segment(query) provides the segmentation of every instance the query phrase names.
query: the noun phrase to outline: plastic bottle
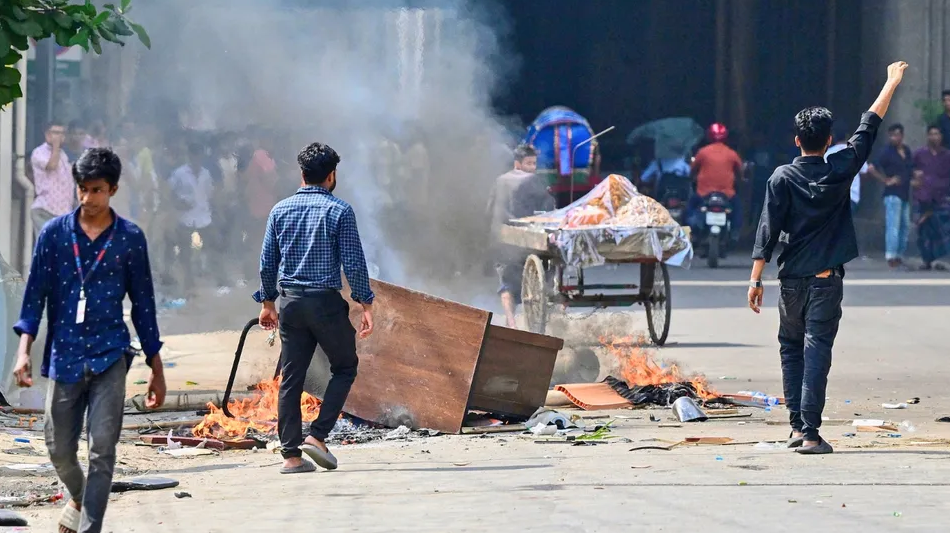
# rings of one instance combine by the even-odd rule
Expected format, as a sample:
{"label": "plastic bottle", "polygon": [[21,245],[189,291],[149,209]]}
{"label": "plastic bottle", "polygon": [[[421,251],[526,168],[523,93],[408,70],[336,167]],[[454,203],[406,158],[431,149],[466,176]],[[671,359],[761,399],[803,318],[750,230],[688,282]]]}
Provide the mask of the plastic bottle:
{"label": "plastic bottle", "polygon": [[766,393],[759,391],[741,391],[737,394],[742,395],[750,396],[753,402],[761,404],[768,406],[775,406],[779,404],[778,398],[766,394]]}
{"label": "plastic bottle", "polygon": [[916,426],[908,420],[904,420],[906,421],[901,422],[899,426],[902,430],[908,433],[912,433],[917,430]]}

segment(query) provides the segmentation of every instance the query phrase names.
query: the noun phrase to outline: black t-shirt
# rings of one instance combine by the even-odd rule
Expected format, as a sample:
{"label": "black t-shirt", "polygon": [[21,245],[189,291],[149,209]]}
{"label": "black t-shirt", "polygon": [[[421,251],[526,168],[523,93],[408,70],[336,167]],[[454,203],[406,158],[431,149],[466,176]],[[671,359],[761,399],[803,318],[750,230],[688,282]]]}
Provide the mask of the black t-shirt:
{"label": "black t-shirt", "polygon": [[904,155],[903,159],[898,150],[892,145],[887,145],[873,164],[888,178],[895,177],[901,177],[901,184],[890,186],[885,186],[883,196],[896,196],[906,201],[910,198],[911,181],[913,177],[914,164],[912,152],[906,145],[902,145]]}

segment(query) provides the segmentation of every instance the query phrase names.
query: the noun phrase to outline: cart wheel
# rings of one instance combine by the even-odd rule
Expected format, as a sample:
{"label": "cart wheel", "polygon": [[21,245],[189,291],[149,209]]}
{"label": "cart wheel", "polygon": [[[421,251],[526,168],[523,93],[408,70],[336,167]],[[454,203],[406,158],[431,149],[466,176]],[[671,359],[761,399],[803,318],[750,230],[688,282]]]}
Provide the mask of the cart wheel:
{"label": "cart wheel", "polygon": [[530,332],[543,334],[546,326],[548,295],[545,287],[546,277],[541,259],[535,255],[531,255],[526,260],[523,272],[522,285],[522,301],[524,308],[525,320],[527,328]]}
{"label": "cart wheel", "polygon": [[[649,331],[651,338],[656,345],[661,346],[665,344],[669,331],[671,315],[671,292],[667,266],[662,263],[654,264],[653,286],[645,305]],[[640,268],[648,268],[651,266],[644,263]]]}

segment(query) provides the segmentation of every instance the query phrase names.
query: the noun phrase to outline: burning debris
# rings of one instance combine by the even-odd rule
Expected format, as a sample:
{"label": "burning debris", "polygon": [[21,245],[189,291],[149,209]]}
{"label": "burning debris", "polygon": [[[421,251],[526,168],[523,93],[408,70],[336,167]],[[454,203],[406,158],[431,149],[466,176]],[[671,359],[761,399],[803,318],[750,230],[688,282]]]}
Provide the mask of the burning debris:
{"label": "burning debris", "polygon": [[645,348],[643,338],[626,337],[607,341],[602,339],[608,351],[618,360],[620,379],[613,377],[606,378],[605,382],[620,395],[635,405],[654,404],[665,407],[673,404],[678,398],[687,397],[697,400],[706,401],[716,399],[720,395],[711,389],[704,375],[685,376],[676,364],[666,366],[658,364],[654,358],[654,352]]}
{"label": "burning debris", "polygon": [[[223,410],[209,403],[207,407],[210,411],[199,424],[194,427],[192,434],[196,437],[216,438],[223,441],[248,438],[250,436],[274,436],[277,432],[278,406],[280,376],[270,380],[261,381],[255,388],[256,393],[250,397],[231,401],[227,406],[235,418],[228,417]],[[301,410],[304,424],[316,419],[319,413],[321,401],[304,391],[301,400]]]}

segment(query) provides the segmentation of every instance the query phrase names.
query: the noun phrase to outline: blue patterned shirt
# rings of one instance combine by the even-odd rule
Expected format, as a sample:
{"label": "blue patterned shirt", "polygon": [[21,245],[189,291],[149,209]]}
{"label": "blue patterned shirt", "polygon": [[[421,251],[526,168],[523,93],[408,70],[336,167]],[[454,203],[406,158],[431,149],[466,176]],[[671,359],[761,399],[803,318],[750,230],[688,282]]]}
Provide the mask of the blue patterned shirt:
{"label": "blue patterned shirt", "polygon": [[279,295],[278,288],[309,288],[342,290],[341,265],[351,289],[351,298],[358,303],[371,304],[374,299],[354,212],[351,206],[320,186],[306,186],[299,189],[295,195],[281,201],[272,210],[267,221],[260,263],[261,285],[253,297],[257,302],[274,301]]}
{"label": "blue patterned shirt", "polygon": [[36,338],[45,305],[47,313],[48,329],[41,372],[43,376],[64,383],[75,383],[81,380],[86,368],[95,375],[104,372],[123,356],[130,343],[130,335],[123,316],[123,301],[127,294],[132,302],[131,317],[148,363],[162,348],[157,321],[151,272],[144,233],[135,224],[112,213],[115,221],[115,232],[112,243],[85,285],[86,308],[83,324],[75,324],[81,284],[73,252],[71,232],[75,231],[84,275],[88,274],[99,252],[105,246],[112,229],[107,229],[92,242],[80,227],[77,211],[56,218],[47,223],[39,235],[33,257],[19,320],[13,328],[18,335],[26,333]]}

